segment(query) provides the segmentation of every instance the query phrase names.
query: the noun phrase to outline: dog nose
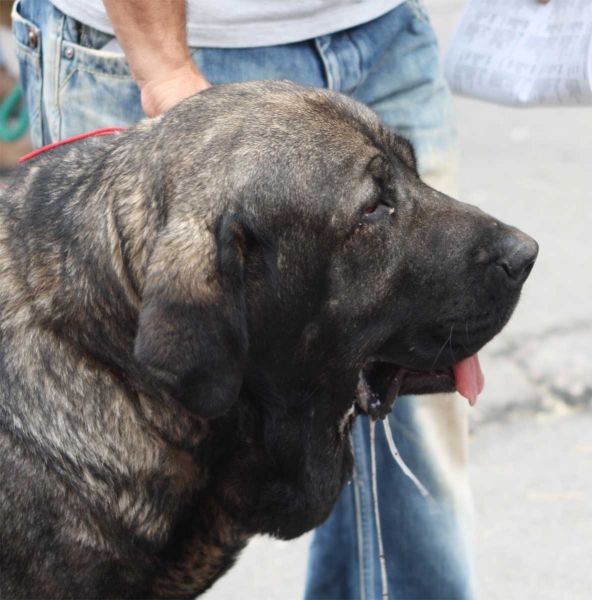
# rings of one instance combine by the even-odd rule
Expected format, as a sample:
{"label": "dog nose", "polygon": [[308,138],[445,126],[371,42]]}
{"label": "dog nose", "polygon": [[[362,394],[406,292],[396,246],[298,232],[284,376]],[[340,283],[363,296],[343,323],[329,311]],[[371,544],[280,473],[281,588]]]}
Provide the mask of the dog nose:
{"label": "dog nose", "polygon": [[529,275],[533,267],[537,257],[539,248],[536,241],[524,233],[518,231],[514,231],[505,235],[500,244],[498,257],[495,263],[503,268],[508,276],[512,279],[518,281],[525,281]]}

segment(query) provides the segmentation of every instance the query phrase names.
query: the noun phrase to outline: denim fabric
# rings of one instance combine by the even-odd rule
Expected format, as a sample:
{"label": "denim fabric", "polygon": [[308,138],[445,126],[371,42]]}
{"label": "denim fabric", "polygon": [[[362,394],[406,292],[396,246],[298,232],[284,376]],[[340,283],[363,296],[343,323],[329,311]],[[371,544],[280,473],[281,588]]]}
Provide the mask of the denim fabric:
{"label": "denim fabric", "polygon": [[[211,84],[258,79],[288,79],[345,93],[371,106],[388,124],[414,142],[421,174],[433,186],[452,195],[456,193],[456,138],[450,95],[441,74],[436,38],[420,0],[409,0],[382,17],[348,30],[303,42],[272,47],[236,49],[193,48],[192,56]],[[466,470],[466,417],[464,401],[454,395],[399,399],[390,421],[401,455],[435,498],[437,508],[431,507],[402,473],[390,455],[380,423],[377,427],[378,496],[391,599],[466,599],[474,597],[471,539],[472,508]],[[111,36],[89,28],[62,14],[47,0],[19,0],[13,12],[14,31],[21,68],[21,76],[30,111],[33,143],[38,146],[101,127],[130,125],[143,117],[139,94],[124,56],[101,51]],[[381,598],[381,584],[370,475],[368,421],[361,417],[354,428],[355,473],[328,522],[316,531],[311,548],[306,596],[309,600]],[[29,45],[31,31],[39,37],[36,46]]]}
{"label": "denim fabric", "polygon": [[[412,471],[429,491],[435,502],[423,498],[415,486],[396,465],[387,444],[382,424],[376,424],[376,454],[379,508],[390,600],[451,600],[475,598],[472,557],[471,507],[461,491],[466,484],[459,472],[452,478],[439,469],[441,456],[434,457],[434,450],[423,443],[426,435],[433,433],[425,428],[421,412],[433,408],[418,398],[404,397],[397,400],[396,407],[389,420],[398,451]],[[353,434],[355,473],[328,521],[315,532],[309,555],[309,570],[306,594],[307,600],[376,600],[383,597],[372,494],[369,421],[361,417],[356,424]]]}

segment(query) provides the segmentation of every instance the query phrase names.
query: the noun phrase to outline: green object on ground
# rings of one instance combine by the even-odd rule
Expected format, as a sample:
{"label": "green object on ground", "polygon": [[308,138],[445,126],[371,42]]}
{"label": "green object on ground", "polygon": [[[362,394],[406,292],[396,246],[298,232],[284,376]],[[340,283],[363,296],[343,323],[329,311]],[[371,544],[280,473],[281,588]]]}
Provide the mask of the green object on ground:
{"label": "green object on ground", "polygon": [[23,96],[21,87],[17,84],[15,87],[0,104],[0,140],[10,142],[17,140],[26,132],[29,122],[26,106],[21,102]]}

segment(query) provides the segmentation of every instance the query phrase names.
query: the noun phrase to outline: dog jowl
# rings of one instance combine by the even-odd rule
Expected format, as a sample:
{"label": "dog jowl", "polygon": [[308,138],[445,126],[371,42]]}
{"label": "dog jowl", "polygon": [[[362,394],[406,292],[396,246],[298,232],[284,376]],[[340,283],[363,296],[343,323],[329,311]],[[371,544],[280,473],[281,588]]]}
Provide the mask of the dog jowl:
{"label": "dog jowl", "polygon": [[145,121],[128,131],[52,149],[26,162],[0,198],[0,532],[2,547],[0,590],[3,597],[191,597],[207,589],[231,564],[250,536],[260,532],[291,539],[326,520],[352,471],[353,458],[347,433],[357,413],[380,418],[396,382],[401,395],[458,390],[473,401],[482,383],[475,353],[504,327],[537,256],[537,244],[521,232],[427,187],[419,178],[411,145],[388,129],[370,110],[340,95],[283,82],[217,86],[183,102],[160,118]]}

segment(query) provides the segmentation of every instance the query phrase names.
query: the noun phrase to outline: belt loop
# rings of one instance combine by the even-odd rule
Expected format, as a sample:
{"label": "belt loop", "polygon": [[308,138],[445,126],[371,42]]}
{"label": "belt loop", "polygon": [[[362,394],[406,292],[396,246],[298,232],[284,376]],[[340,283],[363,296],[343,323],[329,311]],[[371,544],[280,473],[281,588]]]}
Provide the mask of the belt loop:
{"label": "belt loop", "polygon": [[62,13],[58,33],[55,43],[56,45],[54,71],[54,85],[55,97],[54,101],[57,112],[55,122],[56,130],[52,132],[53,141],[57,141],[61,139],[61,109],[59,103],[60,76],[65,24],[66,16]]}
{"label": "belt loop", "polygon": [[324,35],[314,39],[316,49],[324,68],[328,89],[339,92],[340,91],[341,83],[339,73],[339,67],[337,59],[331,48],[332,35]]}

